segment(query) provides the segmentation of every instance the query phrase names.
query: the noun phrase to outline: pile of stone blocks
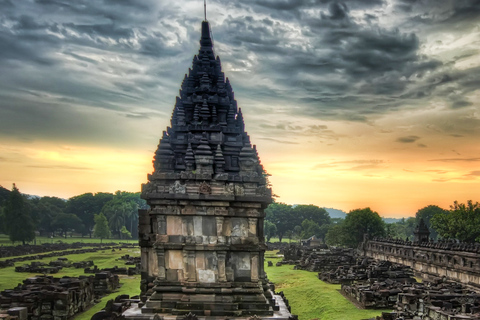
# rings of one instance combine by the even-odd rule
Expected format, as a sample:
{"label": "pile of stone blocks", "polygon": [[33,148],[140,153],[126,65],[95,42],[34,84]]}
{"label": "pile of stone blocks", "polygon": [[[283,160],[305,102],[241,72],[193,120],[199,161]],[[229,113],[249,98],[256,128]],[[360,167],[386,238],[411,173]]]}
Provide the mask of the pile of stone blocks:
{"label": "pile of stone blocks", "polygon": [[121,267],[115,266],[111,268],[109,268],[99,269],[97,265],[93,265],[93,267],[88,267],[84,269],[84,273],[95,274],[104,272],[108,272],[117,275],[133,275],[141,273],[138,267],[128,267],[130,268],[125,267]]}
{"label": "pile of stone blocks", "polygon": [[17,266],[15,268],[15,272],[39,273],[46,274],[54,274],[59,272],[63,267],[59,266],[50,266],[46,264],[41,262],[34,261],[30,263],[32,264],[27,265]]}
{"label": "pile of stone blocks", "polygon": [[93,283],[94,289],[95,294],[100,296],[109,293],[113,292],[117,288],[120,286],[119,279],[118,275],[107,272],[103,271],[105,272],[102,272],[96,273],[93,279]]}
{"label": "pile of stone blocks", "polygon": [[422,319],[429,320],[441,320],[480,319],[480,294],[470,291],[460,284],[451,282],[444,282],[439,281],[435,282],[416,283],[409,286],[405,286],[402,291],[398,296],[397,303],[394,308],[394,311],[390,313],[383,313],[381,317],[385,320],[394,320],[398,319],[409,320],[418,320]]}
{"label": "pile of stone blocks", "polygon": [[319,272],[335,271],[339,267],[348,267],[356,264],[357,255],[354,249],[328,248],[325,246],[303,246],[296,244],[291,244],[287,247],[284,247],[281,251],[285,257],[281,262],[277,263],[277,266],[288,264],[294,264],[296,270],[305,270]]}
{"label": "pile of stone blocks", "polygon": [[416,282],[411,269],[402,265],[396,264],[386,261],[372,261],[364,260],[361,265],[352,267],[347,272],[355,278],[355,271],[360,269],[360,274],[356,279],[352,279],[352,283],[343,283],[341,289],[342,294],[359,305],[364,308],[382,309],[394,307],[397,301],[397,295],[403,291],[404,286]]}
{"label": "pile of stone blocks", "polygon": [[78,269],[79,268],[84,268],[82,269],[89,267],[94,266],[94,262],[90,260],[90,261],[73,262],[72,265],[73,267]]}
{"label": "pile of stone blocks", "polygon": [[[114,248],[110,246],[106,247],[102,247],[98,246],[95,248],[87,248],[72,250],[68,250],[57,252],[57,251],[44,254],[40,254],[28,256],[24,256],[7,259],[4,261],[0,262],[0,268],[4,268],[6,267],[13,266],[17,262],[37,260],[40,260],[44,258],[48,258],[52,257],[69,255],[74,254],[79,254],[95,252],[103,250],[109,250]],[[123,245],[117,248],[120,250],[124,247]],[[6,253],[3,254],[13,253],[9,251]],[[12,252],[16,252],[15,250]]]}
{"label": "pile of stone blocks", "polygon": [[77,313],[87,309],[93,304],[94,296],[94,290],[92,278],[85,277],[75,278],[66,277],[62,278],[54,278],[50,276],[37,276],[23,281],[23,284],[11,290],[5,290],[0,293],[0,309],[5,310],[21,307],[26,308],[27,316],[29,320],[49,319],[62,320],[67,320]]}

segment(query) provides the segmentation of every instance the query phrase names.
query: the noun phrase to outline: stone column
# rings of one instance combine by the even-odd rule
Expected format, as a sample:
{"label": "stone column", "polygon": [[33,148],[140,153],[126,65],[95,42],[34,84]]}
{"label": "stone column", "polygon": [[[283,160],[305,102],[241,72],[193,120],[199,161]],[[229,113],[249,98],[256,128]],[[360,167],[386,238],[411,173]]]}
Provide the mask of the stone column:
{"label": "stone column", "polygon": [[262,282],[265,280],[264,263],[261,262],[265,261],[264,259],[264,252],[260,252],[259,255],[260,258],[259,263],[260,275],[259,277]]}
{"label": "stone column", "polygon": [[257,252],[251,252],[251,281],[254,282],[258,282],[259,278],[259,253]]}
{"label": "stone column", "polygon": [[156,233],[160,235],[165,235],[166,233],[166,220],[164,215],[157,215],[156,219],[157,221],[157,228]]}
{"label": "stone column", "polygon": [[255,237],[257,234],[257,218],[248,218],[249,228],[249,232],[248,236],[251,237]]}
{"label": "stone column", "polygon": [[147,273],[145,274],[149,274],[148,269],[148,248],[146,247],[142,247],[141,250],[141,271]]}
{"label": "stone column", "polygon": [[195,251],[186,251],[188,252],[184,252],[184,258],[186,257],[185,273],[186,273],[186,280],[190,282],[195,282],[196,280],[196,268],[195,259],[196,255]]}
{"label": "stone column", "polygon": [[223,231],[224,217],[216,217],[216,226],[217,240],[219,244],[224,244],[225,242],[225,236],[223,235]]}
{"label": "stone column", "polygon": [[158,258],[154,248],[149,248],[148,257],[148,275],[151,276],[158,276],[158,262],[157,258]]}
{"label": "stone column", "polygon": [[161,280],[165,280],[166,276],[165,263],[165,252],[163,248],[162,248],[155,250],[157,251],[158,267],[158,278]]}
{"label": "stone column", "polygon": [[226,276],[226,268],[225,270],[226,264],[226,251],[218,251],[217,253],[218,273],[218,278],[220,282],[225,282],[227,281]]}

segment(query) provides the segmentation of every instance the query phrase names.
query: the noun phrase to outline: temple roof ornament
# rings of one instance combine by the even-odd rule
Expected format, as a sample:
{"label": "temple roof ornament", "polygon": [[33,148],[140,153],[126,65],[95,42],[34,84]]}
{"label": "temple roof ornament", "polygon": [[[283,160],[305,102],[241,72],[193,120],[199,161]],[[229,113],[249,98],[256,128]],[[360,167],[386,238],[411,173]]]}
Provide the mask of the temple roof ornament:
{"label": "temple roof ornament", "polygon": [[150,175],[150,181],[160,180],[166,177],[161,172],[180,174],[187,171],[189,178],[193,174],[201,174],[198,179],[214,179],[220,175],[223,181],[242,181],[242,177],[248,176],[248,182],[255,182],[260,186],[265,186],[264,171],[257,156],[256,147],[251,145],[250,138],[246,132],[242,111],[237,105],[232,87],[229,80],[222,71],[220,58],[215,56],[214,52],[209,23],[203,20],[199,53],[193,57],[192,66],[184,78],[171,116],[171,127],[164,132],[157,149],[154,161],[155,174]]}

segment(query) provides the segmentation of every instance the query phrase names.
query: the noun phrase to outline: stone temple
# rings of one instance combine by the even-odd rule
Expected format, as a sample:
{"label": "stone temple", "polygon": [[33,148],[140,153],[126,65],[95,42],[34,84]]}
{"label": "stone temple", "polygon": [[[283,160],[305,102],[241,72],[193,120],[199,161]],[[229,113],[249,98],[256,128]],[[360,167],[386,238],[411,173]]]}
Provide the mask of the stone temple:
{"label": "stone temple", "polygon": [[193,65],[184,79],[171,118],[171,126],[164,131],[154,157],[154,173],[148,176],[148,182],[142,186],[142,196],[150,206],[149,210],[139,210],[139,231],[142,265],[142,298],[144,304],[140,311],[144,318],[154,315],[163,319],[188,318],[183,315],[224,319],[256,316],[262,318],[288,319],[289,314],[282,317],[278,315],[278,307],[266,281],[264,271],[264,210],[272,200],[263,169],[256,150],[245,131],[242,113],[238,107],[229,81],[222,72],[220,59],[214,55],[209,23],[203,20],[199,53],[193,59]]}

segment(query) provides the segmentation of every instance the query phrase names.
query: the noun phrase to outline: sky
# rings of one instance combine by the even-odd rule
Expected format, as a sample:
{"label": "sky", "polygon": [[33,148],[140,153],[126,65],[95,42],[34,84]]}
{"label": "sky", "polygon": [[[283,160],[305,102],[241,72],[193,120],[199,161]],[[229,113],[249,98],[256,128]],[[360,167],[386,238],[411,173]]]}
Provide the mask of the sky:
{"label": "sky", "polygon": [[[413,216],[418,209],[432,204],[447,208],[455,201],[480,200],[480,0],[242,0],[208,0],[207,18],[211,25],[216,54],[220,56],[224,72],[230,80],[252,141],[270,178],[277,201],[292,204],[311,204],[345,210],[369,207],[385,217]],[[181,82],[199,48],[200,31],[205,9],[201,0],[165,1],[161,0],[0,0],[0,184],[10,190],[14,182],[22,193],[66,198],[86,192],[138,191],[153,170],[152,159],[159,139],[168,125]]]}

